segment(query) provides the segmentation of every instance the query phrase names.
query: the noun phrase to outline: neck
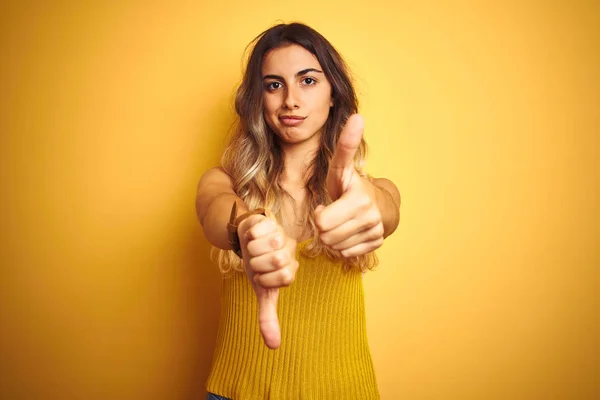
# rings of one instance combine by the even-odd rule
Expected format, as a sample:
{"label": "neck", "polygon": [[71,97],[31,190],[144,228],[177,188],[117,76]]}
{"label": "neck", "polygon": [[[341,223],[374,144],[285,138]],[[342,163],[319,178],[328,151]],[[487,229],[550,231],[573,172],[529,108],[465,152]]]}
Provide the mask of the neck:
{"label": "neck", "polygon": [[303,187],[306,183],[306,178],[313,167],[312,161],[318,149],[318,137],[317,140],[312,143],[308,142],[282,146],[282,149],[285,155],[284,168],[282,176],[282,184],[288,186]]}
{"label": "neck", "polygon": [[284,170],[281,178],[284,185],[304,187],[306,178],[309,174],[312,167],[313,167],[311,162],[314,156],[315,152],[313,149],[313,151],[300,153],[301,152],[285,152],[285,159]]}

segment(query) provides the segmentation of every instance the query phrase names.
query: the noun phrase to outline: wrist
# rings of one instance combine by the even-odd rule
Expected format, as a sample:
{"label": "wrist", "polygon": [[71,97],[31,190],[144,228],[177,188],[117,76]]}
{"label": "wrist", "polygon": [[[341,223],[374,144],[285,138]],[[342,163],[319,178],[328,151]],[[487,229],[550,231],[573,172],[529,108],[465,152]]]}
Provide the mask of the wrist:
{"label": "wrist", "polygon": [[229,221],[227,225],[229,243],[233,251],[241,258],[242,256],[242,252],[241,248],[242,244],[240,238],[240,226],[244,225],[241,235],[245,235],[245,233],[248,228],[244,222],[250,222],[248,218],[257,215],[261,215],[266,216],[265,208],[261,208],[246,212],[238,216],[237,207],[237,202],[234,202],[232,208]]}

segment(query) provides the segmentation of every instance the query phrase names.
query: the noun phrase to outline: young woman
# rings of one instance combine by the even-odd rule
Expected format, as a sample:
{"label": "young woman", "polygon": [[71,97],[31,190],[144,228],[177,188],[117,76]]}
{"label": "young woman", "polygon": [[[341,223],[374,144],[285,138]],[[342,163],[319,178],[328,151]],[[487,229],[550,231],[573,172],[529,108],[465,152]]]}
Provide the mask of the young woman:
{"label": "young woman", "polygon": [[253,399],[378,399],[379,395],[367,340],[362,275],[376,264],[375,251],[399,224],[400,194],[390,180],[370,178],[361,171],[367,146],[362,137],[364,120],[357,114],[357,98],[343,59],[324,37],[306,25],[294,23],[274,26],[256,37],[235,102],[239,122],[222,161],[222,167],[208,170],[199,181],[196,204],[198,216],[208,240],[214,245],[218,262],[223,273],[221,318],[212,369],[207,384],[210,399],[248,400]]}

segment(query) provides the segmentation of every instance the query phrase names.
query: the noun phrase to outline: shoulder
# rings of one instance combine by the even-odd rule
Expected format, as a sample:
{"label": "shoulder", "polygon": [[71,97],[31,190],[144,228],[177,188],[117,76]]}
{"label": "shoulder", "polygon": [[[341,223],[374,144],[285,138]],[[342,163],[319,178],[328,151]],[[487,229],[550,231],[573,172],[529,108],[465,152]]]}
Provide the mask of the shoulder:
{"label": "shoulder", "polygon": [[205,172],[198,183],[196,195],[196,209],[199,221],[203,223],[205,215],[211,203],[217,196],[224,195],[235,195],[232,181],[230,177],[222,167],[215,167]]}
{"label": "shoulder", "polygon": [[369,176],[367,179],[375,186],[379,188],[384,190],[390,194],[395,203],[399,206],[401,202],[401,196],[399,191],[395,184],[390,180],[386,178],[375,178]]}
{"label": "shoulder", "polygon": [[198,182],[197,189],[197,205],[208,204],[216,196],[220,194],[235,194],[232,179],[222,167],[215,167],[205,172]]}
{"label": "shoulder", "polygon": [[202,188],[209,186],[224,186],[231,187],[233,186],[233,182],[229,174],[221,167],[214,167],[205,172],[202,176],[198,184],[198,188],[199,192]]}
{"label": "shoulder", "polygon": [[203,174],[202,179],[209,178],[207,179],[214,178],[226,178],[231,179],[229,175],[225,170],[223,167],[219,166],[212,168],[208,170]]}

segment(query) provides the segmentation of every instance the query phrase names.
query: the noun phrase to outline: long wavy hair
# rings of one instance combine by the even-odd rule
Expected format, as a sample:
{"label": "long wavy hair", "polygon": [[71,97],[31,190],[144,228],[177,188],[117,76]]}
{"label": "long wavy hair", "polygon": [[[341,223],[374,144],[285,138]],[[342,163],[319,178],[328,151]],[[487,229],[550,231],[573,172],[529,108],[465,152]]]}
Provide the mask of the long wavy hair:
{"label": "long wavy hair", "polygon": [[[342,129],[349,117],[358,111],[358,101],[346,63],[329,41],[312,28],[300,23],[274,25],[256,37],[249,45],[251,49],[241,83],[236,93],[235,106],[237,117],[230,142],[222,157],[222,166],[232,179],[234,190],[250,209],[264,207],[270,210],[282,226],[289,224],[282,212],[285,199],[294,202],[291,195],[282,187],[280,180],[284,167],[284,154],[275,135],[264,119],[262,68],[264,57],[271,50],[293,44],[301,46],[313,54],[319,62],[332,88],[333,107],[323,128],[319,147],[305,178],[306,186],[306,207],[300,212],[305,215],[296,215],[297,220],[302,221],[312,236],[302,251],[309,258],[323,253],[335,260],[340,260],[347,269],[357,268],[363,271],[377,266],[377,258],[373,252],[359,257],[345,258],[337,251],[324,246],[320,241],[314,219],[314,210],[318,204],[328,205],[332,202],[326,190],[326,179],[329,165]],[[224,274],[232,270],[244,270],[241,261],[232,251],[213,248],[213,257]],[[367,145],[363,138],[355,158],[355,166],[358,173],[365,177],[363,166],[367,151]]]}

